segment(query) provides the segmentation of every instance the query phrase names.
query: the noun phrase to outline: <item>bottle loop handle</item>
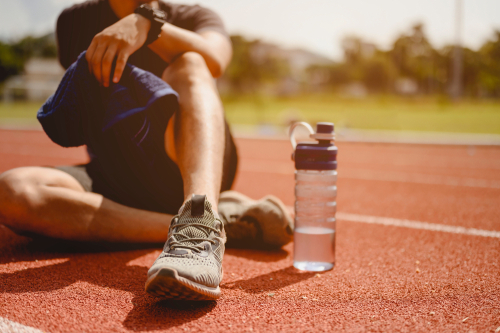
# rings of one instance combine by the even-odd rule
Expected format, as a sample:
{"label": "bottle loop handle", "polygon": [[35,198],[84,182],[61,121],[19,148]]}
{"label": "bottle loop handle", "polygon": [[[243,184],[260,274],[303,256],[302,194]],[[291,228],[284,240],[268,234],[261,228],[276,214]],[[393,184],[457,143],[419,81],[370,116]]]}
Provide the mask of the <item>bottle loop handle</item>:
{"label": "bottle loop handle", "polygon": [[306,128],[310,133],[312,135],[316,134],[315,133],[315,132],[311,126],[306,122],[296,122],[290,127],[289,132],[289,137],[294,151],[295,151],[297,144],[294,134],[297,127],[302,126]]}

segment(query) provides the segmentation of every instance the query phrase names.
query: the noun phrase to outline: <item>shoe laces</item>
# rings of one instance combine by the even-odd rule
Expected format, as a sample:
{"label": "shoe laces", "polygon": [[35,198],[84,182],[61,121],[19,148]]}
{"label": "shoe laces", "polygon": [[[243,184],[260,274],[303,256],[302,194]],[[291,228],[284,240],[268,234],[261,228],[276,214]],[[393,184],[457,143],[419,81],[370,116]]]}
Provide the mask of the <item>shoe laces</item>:
{"label": "shoe laces", "polygon": [[[212,244],[215,244],[215,240],[210,238],[209,237],[212,230],[215,234],[220,232],[220,230],[202,223],[190,222],[179,222],[179,215],[176,215],[172,220],[172,225],[173,231],[170,237],[174,236],[174,240],[170,242],[170,248],[173,249],[180,248],[189,249],[198,253],[204,250],[203,242],[207,241]],[[190,236],[185,234],[193,233],[193,227],[197,230],[197,237]],[[220,240],[222,239],[216,236],[215,239]],[[178,238],[183,237],[180,239]]]}

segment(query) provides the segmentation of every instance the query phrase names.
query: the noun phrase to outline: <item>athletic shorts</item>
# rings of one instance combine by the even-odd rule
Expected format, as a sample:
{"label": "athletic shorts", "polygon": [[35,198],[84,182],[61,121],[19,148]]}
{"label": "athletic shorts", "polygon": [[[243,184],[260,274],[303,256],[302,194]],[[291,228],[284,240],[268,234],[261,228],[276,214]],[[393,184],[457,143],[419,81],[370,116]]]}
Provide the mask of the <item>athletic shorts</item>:
{"label": "athletic shorts", "polygon": [[[109,199],[120,204],[131,207],[146,210],[176,215],[184,199],[183,183],[179,171],[174,169],[166,170],[162,177],[158,177],[162,182],[162,187],[167,187],[168,197],[163,199],[165,192],[160,193],[153,187],[145,188],[144,184],[134,183],[133,178],[125,175],[121,179],[128,179],[131,181],[124,181],[118,186],[115,184],[111,186],[96,162],[97,158],[87,164],[68,166],[56,166],[55,168],[64,172],[70,175],[76,179],[86,191],[100,194]],[[225,143],[221,191],[225,191],[230,189],[234,181],[237,169],[238,159],[236,147],[227,123],[225,124]],[[122,170],[116,170],[116,173],[123,172]]]}

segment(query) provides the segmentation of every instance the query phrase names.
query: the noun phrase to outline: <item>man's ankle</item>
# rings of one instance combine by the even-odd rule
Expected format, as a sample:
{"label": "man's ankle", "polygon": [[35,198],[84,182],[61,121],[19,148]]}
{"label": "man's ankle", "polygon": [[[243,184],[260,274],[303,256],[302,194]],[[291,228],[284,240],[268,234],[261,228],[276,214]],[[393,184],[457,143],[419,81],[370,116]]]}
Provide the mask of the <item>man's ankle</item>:
{"label": "man's ankle", "polygon": [[220,219],[220,217],[218,211],[218,198],[211,198],[205,194],[201,194],[191,193],[187,196],[186,196],[184,201],[179,211],[180,212],[181,212],[187,201],[191,200],[192,199],[194,195],[201,195],[205,196],[205,200],[206,200],[210,203],[211,207],[213,213],[216,218]]}

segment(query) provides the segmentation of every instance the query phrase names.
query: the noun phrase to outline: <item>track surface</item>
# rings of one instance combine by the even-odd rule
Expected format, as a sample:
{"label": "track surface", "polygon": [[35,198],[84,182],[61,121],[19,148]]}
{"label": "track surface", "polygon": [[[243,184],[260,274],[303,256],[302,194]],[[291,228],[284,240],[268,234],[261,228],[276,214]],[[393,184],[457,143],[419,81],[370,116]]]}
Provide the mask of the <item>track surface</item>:
{"label": "track surface", "polygon": [[[500,332],[500,238],[469,235],[345,221],[341,219],[337,225],[337,262],[334,270],[322,274],[302,273],[292,269],[292,244],[277,252],[268,252],[228,249],[224,261],[225,276],[221,287],[223,295],[219,302],[185,303],[158,301],[145,293],[143,288],[147,270],[161,249],[89,253],[68,252],[59,246],[41,246],[0,226],[0,317],[44,331],[55,332],[203,331],[220,332],[347,331],[351,332],[378,331]],[[394,218],[500,232],[500,149],[492,147],[466,147],[339,143],[339,189],[338,204],[340,215],[348,213],[366,216]],[[288,205],[293,205],[293,166],[290,160],[291,149],[288,142],[238,139],[241,162],[235,189],[255,198],[271,193],[277,195]],[[50,142],[42,132],[0,130],[0,171],[27,165],[54,165],[80,163],[86,160],[85,149],[63,149]]]}

